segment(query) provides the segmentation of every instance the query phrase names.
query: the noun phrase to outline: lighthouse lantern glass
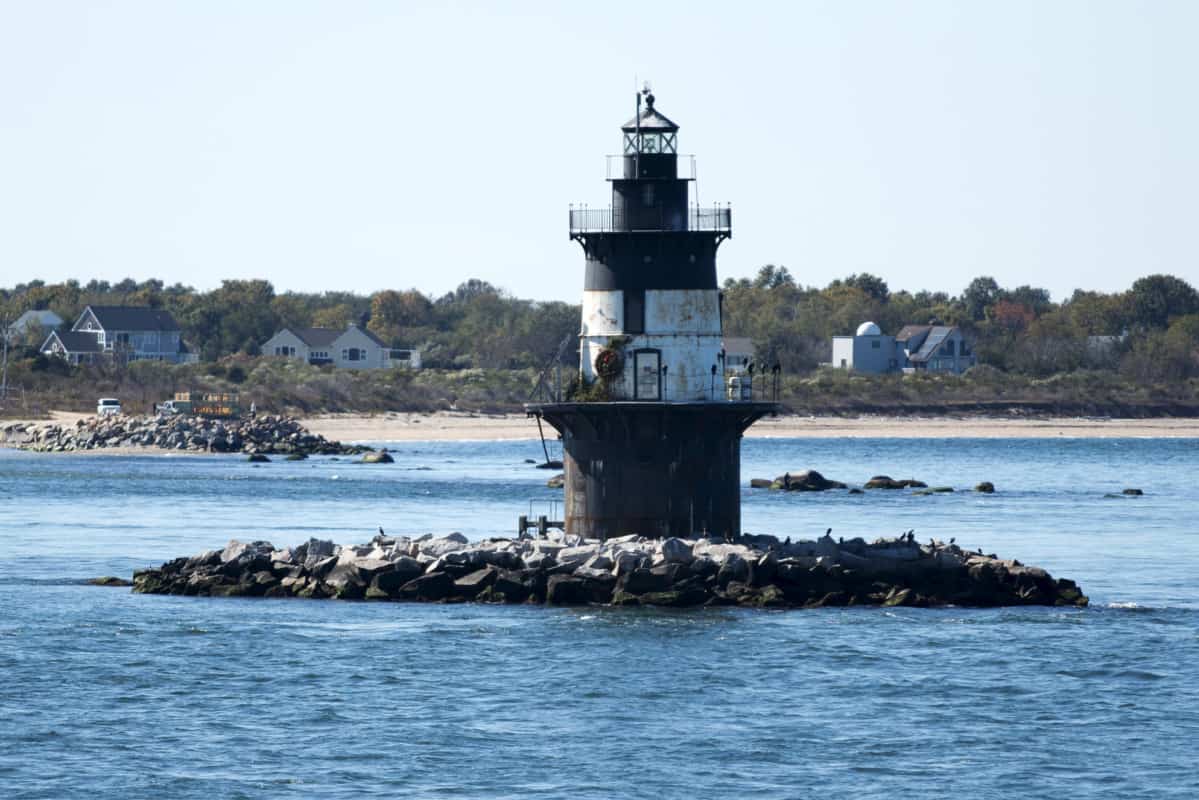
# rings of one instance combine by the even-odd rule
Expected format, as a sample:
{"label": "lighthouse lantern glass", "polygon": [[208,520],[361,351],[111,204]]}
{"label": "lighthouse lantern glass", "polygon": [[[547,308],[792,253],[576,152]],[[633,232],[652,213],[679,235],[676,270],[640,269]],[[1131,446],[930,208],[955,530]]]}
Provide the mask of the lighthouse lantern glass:
{"label": "lighthouse lantern glass", "polygon": [[624,142],[624,153],[629,154],[657,154],[661,153],[672,154],[677,154],[677,133],[654,133],[641,133],[639,141],[637,133],[625,133]]}

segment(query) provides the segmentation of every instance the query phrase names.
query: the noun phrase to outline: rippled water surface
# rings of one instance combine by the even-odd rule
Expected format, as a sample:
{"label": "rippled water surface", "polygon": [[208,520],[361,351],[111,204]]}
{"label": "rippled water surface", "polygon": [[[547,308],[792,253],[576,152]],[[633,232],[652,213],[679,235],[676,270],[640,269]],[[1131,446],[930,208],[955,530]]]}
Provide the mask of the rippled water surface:
{"label": "rippled water surface", "polygon": [[[746,440],[742,461],[745,480],[811,467],[853,484],[880,473],[958,487],[956,493],[922,498],[900,493],[783,495],[744,490],[744,527],[790,536],[889,536],[907,529],[1034,563],[1078,581],[1093,600],[1090,609],[831,609],[804,611],[558,609],[155,597],[83,585],[84,578],[114,574],[221,545],[229,538],[264,538],[282,546],[318,536],[344,542],[368,540],[380,524],[390,533],[462,531],[474,537],[509,533],[518,515],[560,496],[524,458],[542,458],[538,442],[411,444],[398,445],[395,465],[361,465],[329,458],[256,466],[231,457],[63,457],[0,452],[0,797],[573,797],[586,798],[759,797],[814,798],[950,797],[1199,798],[1199,442],[1187,440]],[[962,492],[982,479],[998,485],[994,496]],[[1106,497],[1128,486],[1146,490],[1142,498]]]}

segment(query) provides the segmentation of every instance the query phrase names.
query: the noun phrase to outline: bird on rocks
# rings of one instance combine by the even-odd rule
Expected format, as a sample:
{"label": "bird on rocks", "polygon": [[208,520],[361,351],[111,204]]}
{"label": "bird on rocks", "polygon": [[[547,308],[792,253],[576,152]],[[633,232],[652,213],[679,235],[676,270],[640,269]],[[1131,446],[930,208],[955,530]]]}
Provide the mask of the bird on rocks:
{"label": "bird on rocks", "polygon": [[951,537],[950,541],[949,539],[949,544],[954,544],[956,540],[955,541],[955,537]]}
{"label": "bird on rocks", "polygon": [[385,535],[382,526],[379,526],[378,531],[379,535]]}
{"label": "bird on rocks", "polygon": [[826,532],[826,536],[831,536],[832,528],[828,528]]}

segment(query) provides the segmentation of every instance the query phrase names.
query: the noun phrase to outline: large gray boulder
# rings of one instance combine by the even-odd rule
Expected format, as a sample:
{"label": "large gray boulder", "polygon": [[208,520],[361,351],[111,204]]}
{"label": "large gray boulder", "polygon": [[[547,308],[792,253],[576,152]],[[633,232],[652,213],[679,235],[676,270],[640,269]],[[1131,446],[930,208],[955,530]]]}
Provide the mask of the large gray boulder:
{"label": "large gray boulder", "polygon": [[602,553],[597,553],[587,560],[583,565],[582,569],[586,569],[600,571],[611,571],[613,567],[614,563],[612,558],[606,554]]}
{"label": "large gray boulder", "polygon": [[655,573],[648,569],[642,568],[637,568],[619,576],[616,586],[618,590],[633,595],[641,595],[646,593],[667,591],[671,586],[671,580],[669,575],[659,573]]}
{"label": "large gray boulder", "polygon": [[466,549],[470,545],[465,536],[460,533],[452,533],[444,537],[430,539],[419,544],[421,553],[437,558],[448,553]]}
{"label": "large gray boulder", "polygon": [[559,550],[556,555],[556,559],[560,564],[581,566],[598,553],[598,547],[591,545],[581,545],[583,546],[566,547]]}
{"label": "large gray boulder", "polygon": [[480,592],[494,584],[499,574],[499,570],[493,566],[489,566],[466,575],[454,581],[454,592],[459,595],[470,598],[477,596]]}
{"label": "large gray boulder", "polygon": [[389,597],[399,596],[399,589],[422,574],[422,569],[419,563],[410,558],[403,558],[391,563],[392,569],[381,571],[375,575],[371,582],[370,588],[376,593]]}
{"label": "large gray boulder", "polygon": [[689,564],[693,559],[693,548],[692,544],[678,538],[673,537],[662,540],[661,547],[661,554],[663,563],[670,563]]}
{"label": "large gray boulder", "polygon": [[270,542],[263,541],[243,542],[236,540],[231,540],[221,552],[220,559],[221,563],[227,563],[246,559],[261,555],[269,558],[274,549]]}
{"label": "large gray boulder", "polygon": [[749,567],[747,560],[738,553],[730,552],[725,555],[717,575],[717,582],[721,587],[726,586],[731,582],[743,582],[748,579]]}
{"label": "large gray boulder", "polygon": [[394,564],[390,561],[360,557],[340,558],[334,566],[324,578],[325,583],[339,590],[349,584],[354,584],[364,588],[370,585],[376,576],[381,573],[394,571]]}
{"label": "large gray boulder", "polygon": [[553,605],[576,605],[594,603],[606,603],[611,600],[615,579],[609,572],[605,578],[595,577],[580,577],[576,575],[554,575],[549,578],[547,585],[546,602]]}
{"label": "large gray boulder", "polygon": [[454,588],[454,580],[450,575],[444,572],[437,572],[420,576],[403,585],[398,593],[401,598],[431,602],[444,599],[450,595]]}

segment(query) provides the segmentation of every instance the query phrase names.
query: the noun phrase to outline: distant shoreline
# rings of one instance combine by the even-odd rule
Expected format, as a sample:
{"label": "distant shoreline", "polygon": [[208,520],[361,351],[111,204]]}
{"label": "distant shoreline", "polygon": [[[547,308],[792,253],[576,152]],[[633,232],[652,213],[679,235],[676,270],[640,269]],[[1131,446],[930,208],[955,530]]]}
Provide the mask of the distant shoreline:
{"label": "distant shoreline", "polygon": [[[879,416],[848,417],[788,415],[760,420],[745,433],[750,438],[1199,438],[1199,419],[1121,419],[1075,418],[1015,419],[976,417],[913,417]],[[474,414],[462,412],[439,412],[427,414],[407,413],[377,414],[329,414],[300,419],[309,430],[330,439],[352,442],[491,440],[538,439],[537,421],[522,414]],[[546,439],[557,438],[556,432],[543,422]]]}
{"label": "distant shoreline", "polygon": [[[1022,438],[1082,438],[1087,439],[1142,438],[1199,439],[1199,418],[1158,418],[1138,419],[1075,417],[1029,418],[865,415],[856,417],[786,415],[759,421],[746,432],[746,438],[912,438],[916,439],[961,438],[1007,439]],[[424,413],[410,412],[322,414],[298,419],[310,432],[344,443],[368,442],[373,443],[436,441],[501,441],[538,440],[538,422],[522,413],[493,414],[445,411]],[[202,455],[206,454],[148,447],[124,446],[66,453],[97,455]],[[69,426],[87,415],[69,412],[53,412],[52,422]],[[546,440],[557,440],[557,432],[545,422],[541,425]],[[16,442],[5,442],[0,435],[0,447],[16,447]],[[0,429],[11,421],[0,421]]]}

